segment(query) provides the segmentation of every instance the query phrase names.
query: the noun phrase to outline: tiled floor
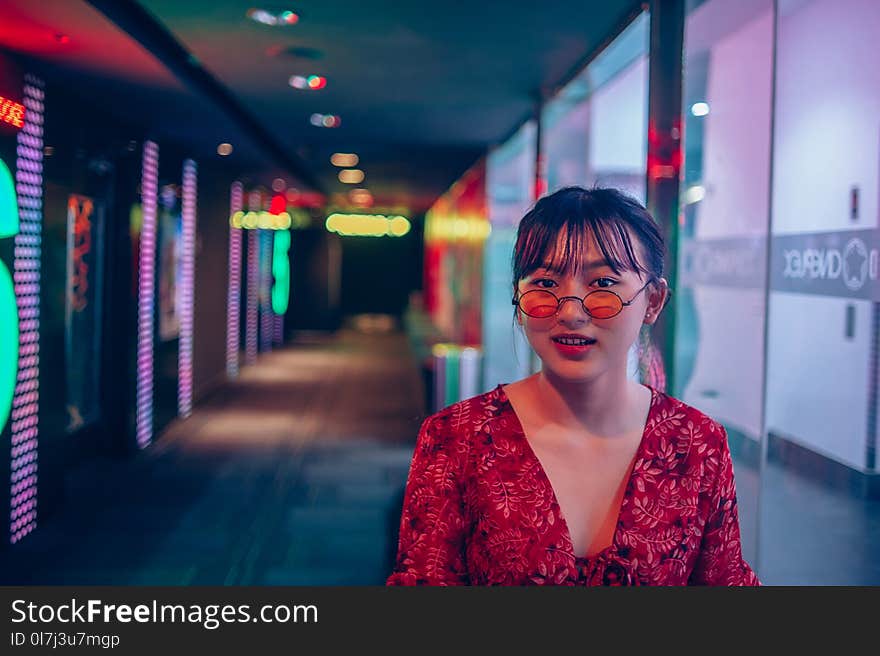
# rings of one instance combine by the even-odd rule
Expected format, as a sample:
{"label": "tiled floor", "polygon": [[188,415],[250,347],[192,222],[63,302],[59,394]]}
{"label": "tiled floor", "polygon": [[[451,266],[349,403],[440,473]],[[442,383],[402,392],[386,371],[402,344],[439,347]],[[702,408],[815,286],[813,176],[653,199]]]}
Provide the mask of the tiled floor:
{"label": "tiled floor", "polygon": [[[192,584],[359,585],[382,584],[390,568],[402,492],[417,429],[424,413],[422,382],[403,335],[368,335],[343,331],[335,337],[313,336],[262,358],[257,366],[244,369],[241,378],[199,405],[191,418],[173,425],[154,445],[131,460],[96,461],[69,474],[67,484],[68,502],[55,516],[41,518],[39,529],[20,544],[0,554],[0,584]],[[771,464],[760,481],[755,470],[736,464],[744,550],[766,584],[880,584],[880,503],[854,499]]]}

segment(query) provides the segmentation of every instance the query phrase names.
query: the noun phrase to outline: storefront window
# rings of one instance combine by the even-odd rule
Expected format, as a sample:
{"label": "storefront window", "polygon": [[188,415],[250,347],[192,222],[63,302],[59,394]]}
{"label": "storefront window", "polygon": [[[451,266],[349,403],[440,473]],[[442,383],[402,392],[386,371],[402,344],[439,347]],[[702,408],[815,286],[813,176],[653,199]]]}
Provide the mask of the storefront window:
{"label": "storefront window", "polygon": [[880,70],[872,63],[880,60],[880,5],[872,0],[786,0],[778,2],[772,192],[772,232],[769,309],[767,320],[766,421],[767,453],[761,495],[761,563],[771,584],[880,584],[878,519],[880,488],[877,484],[878,342],[880,327],[880,285],[878,281],[878,179],[880,132]]}
{"label": "storefront window", "polygon": [[509,141],[489,154],[487,164],[487,204],[491,231],[485,243],[483,270],[483,333],[486,337],[483,346],[483,386],[486,390],[521,379],[530,373],[532,361],[531,349],[522,332],[514,321],[512,299],[512,259],[517,227],[521,218],[533,204],[533,192],[535,184],[535,150],[536,124],[528,121]]}
{"label": "storefront window", "polygon": [[679,256],[679,282],[675,297],[678,326],[676,337],[676,387],[674,395],[725,424],[734,460],[744,554],[750,562],[756,561],[758,528],[758,473],[761,450],[766,290],[765,284],[769,199],[773,15],[772,0],[731,3],[721,0],[691,3],[686,21],[683,113],[685,159],[682,180]]}

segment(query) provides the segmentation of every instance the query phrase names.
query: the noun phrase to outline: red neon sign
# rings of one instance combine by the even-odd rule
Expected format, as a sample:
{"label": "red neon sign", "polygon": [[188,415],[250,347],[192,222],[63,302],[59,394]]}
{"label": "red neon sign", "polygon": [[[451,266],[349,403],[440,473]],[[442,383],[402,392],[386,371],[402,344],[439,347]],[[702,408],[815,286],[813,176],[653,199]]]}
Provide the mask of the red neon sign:
{"label": "red neon sign", "polygon": [[25,106],[0,96],[0,121],[10,124],[18,128],[22,128],[24,124]]}

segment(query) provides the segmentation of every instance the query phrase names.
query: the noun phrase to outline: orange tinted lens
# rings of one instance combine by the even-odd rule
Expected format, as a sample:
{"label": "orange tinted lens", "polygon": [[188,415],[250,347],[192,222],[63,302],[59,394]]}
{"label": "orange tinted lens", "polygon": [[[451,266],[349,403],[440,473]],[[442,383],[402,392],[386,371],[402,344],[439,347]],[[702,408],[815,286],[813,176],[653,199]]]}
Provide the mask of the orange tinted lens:
{"label": "orange tinted lens", "polygon": [[538,318],[545,318],[551,316],[556,312],[558,305],[556,297],[548,292],[533,290],[523,295],[520,299],[520,307],[527,315]]}
{"label": "orange tinted lens", "polygon": [[601,319],[610,318],[618,314],[622,308],[622,302],[618,296],[610,292],[597,291],[587,295],[585,302],[585,306],[592,317]]}

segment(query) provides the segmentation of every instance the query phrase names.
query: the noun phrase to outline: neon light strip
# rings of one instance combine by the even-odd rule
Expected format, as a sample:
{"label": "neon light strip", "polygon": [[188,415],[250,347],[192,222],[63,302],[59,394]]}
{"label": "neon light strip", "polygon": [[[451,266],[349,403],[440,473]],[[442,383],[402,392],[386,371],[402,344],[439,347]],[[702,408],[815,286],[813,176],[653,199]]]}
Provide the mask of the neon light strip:
{"label": "neon light strip", "polygon": [[[245,360],[247,364],[253,364],[257,361],[259,298],[259,278],[260,274],[259,247],[259,231],[251,230],[248,234],[247,277],[246,319],[245,336]],[[259,210],[259,194],[251,193],[249,199],[249,210],[254,211]]]}
{"label": "neon light strip", "polygon": [[142,194],[143,222],[141,231],[139,254],[138,321],[136,419],[136,437],[139,448],[144,448],[151,443],[153,426],[154,310],[155,274],[159,150],[157,144],[147,140],[143,145]]}
{"label": "neon light strip", "polygon": [[[229,280],[227,304],[227,335],[226,364],[227,376],[232,379],[237,378],[239,373],[240,308],[241,278],[242,229],[230,226],[229,249]],[[230,215],[240,212],[243,206],[243,191],[241,182],[234,182],[231,187],[230,196]]]}
{"label": "neon light strip", "polygon": [[24,99],[26,118],[17,140],[16,189],[20,211],[19,231],[14,240],[13,278],[19,318],[19,363],[11,413],[11,448],[10,539],[13,544],[35,529],[37,524],[39,379],[41,226],[42,222],[42,177],[44,93],[42,81],[28,74],[25,78]]}
{"label": "neon light strip", "polygon": [[260,352],[271,351],[274,331],[274,315],[271,302],[273,243],[273,232],[268,230],[259,230],[260,240],[260,290],[259,294],[260,302]]}
{"label": "neon light strip", "polygon": [[278,346],[282,345],[283,341],[284,323],[284,315],[275,315],[274,336],[274,345]]}
{"label": "neon light strip", "polygon": [[193,338],[194,274],[196,219],[197,179],[197,166],[193,160],[186,159],[183,166],[182,216],[182,258],[181,267],[182,279],[179,291],[180,297],[180,328],[179,351],[178,401],[179,414],[184,418],[190,416],[192,410]]}

